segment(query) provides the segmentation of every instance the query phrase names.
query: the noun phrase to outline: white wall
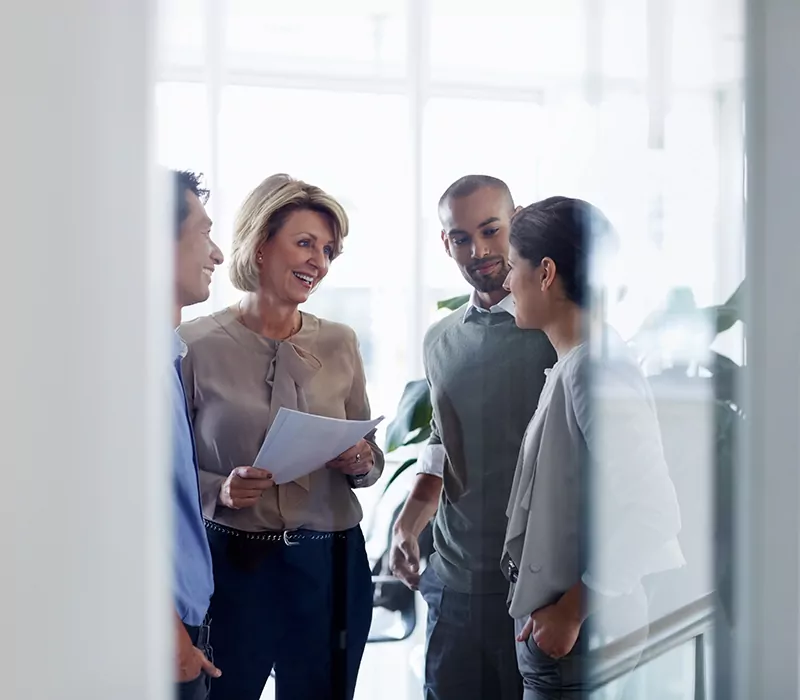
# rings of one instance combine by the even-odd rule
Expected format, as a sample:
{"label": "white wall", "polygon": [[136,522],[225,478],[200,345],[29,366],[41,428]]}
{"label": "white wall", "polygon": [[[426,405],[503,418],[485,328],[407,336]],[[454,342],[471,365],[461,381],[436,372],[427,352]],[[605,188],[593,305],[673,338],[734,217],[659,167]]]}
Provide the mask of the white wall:
{"label": "white wall", "polygon": [[0,210],[3,224],[0,296],[3,301],[3,330],[0,345],[0,468],[3,480],[0,501],[0,696],[12,700],[134,700],[167,698],[170,691],[169,567],[168,482],[163,408],[159,399],[159,370],[167,365],[169,233],[152,225],[151,115],[153,84],[151,77],[152,2],[142,0],[29,0],[0,6]]}

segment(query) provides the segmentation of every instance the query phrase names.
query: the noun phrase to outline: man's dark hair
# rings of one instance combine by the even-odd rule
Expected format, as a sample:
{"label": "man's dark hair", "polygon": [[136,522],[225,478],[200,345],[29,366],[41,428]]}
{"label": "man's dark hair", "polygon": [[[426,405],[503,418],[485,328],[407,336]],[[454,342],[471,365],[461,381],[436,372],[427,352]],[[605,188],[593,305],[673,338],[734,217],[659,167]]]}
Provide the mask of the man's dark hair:
{"label": "man's dark hair", "polygon": [[592,254],[617,248],[617,235],[609,221],[599,208],[583,200],[557,196],[539,201],[521,210],[512,221],[510,233],[510,243],[521,257],[529,261],[532,266],[538,267],[546,256],[553,260],[568,299],[582,307],[588,306],[589,269]]}
{"label": "man's dark hair", "polygon": [[203,175],[189,171],[182,171],[172,170],[173,189],[175,196],[174,205],[175,227],[176,235],[179,235],[181,226],[188,216],[189,211],[185,196],[186,192],[190,193],[197,196],[204,205],[207,202],[210,194],[209,190],[202,187],[202,183]]}
{"label": "man's dark hair", "polygon": [[513,210],[514,205],[512,196],[509,188],[505,182],[495,177],[477,174],[472,174],[461,177],[449,186],[442,195],[439,201],[438,208],[439,213],[451,200],[467,197],[482,188],[492,188],[500,191],[507,196],[510,206]]}

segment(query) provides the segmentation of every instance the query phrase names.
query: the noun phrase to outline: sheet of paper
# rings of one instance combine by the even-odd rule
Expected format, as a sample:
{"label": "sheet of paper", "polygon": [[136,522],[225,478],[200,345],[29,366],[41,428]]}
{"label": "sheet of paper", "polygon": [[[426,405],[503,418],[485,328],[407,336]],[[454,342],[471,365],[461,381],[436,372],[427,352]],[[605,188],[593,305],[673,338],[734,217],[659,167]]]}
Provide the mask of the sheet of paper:
{"label": "sheet of paper", "polygon": [[276,484],[284,484],[322,468],[329,462],[356,444],[376,427],[383,420],[383,416],[369,421],[359,421],[335,419],[304,413],[281,407],[252,466],[268,470],[272,473]]}

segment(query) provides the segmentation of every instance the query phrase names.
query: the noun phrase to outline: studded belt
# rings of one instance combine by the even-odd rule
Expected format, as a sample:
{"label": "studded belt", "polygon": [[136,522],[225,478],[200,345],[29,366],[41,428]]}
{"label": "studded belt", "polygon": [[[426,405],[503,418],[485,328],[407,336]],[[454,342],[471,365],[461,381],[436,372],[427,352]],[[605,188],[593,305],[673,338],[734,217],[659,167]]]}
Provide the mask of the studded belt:
{"label": "studded belt", "polygon": [[282,543],[287,546],[295,546],[305,542],[314,542],[330,540],[337,536],[344,538],[348,534],[345,532],[320,532],[301,529],[296,529],[279,531],[251,532],[238,530],[204,519],[206,529],[216,532],[250,541]]}

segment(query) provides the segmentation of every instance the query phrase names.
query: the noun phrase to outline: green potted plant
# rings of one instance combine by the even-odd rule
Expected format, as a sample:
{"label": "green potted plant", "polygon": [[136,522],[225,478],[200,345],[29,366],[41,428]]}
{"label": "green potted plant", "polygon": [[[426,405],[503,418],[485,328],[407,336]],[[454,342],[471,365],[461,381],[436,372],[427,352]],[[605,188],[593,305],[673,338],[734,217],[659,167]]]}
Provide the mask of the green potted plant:
{"label": "green potted plant", "polygon": [[[411,380],[406,386],[401,397],[395,417],[387,428],[385,453],[391,453],[401,448],[420,444],[427,441],[431,433],[432,408],[428,384],[425,379]],[[469,295],[461,295],[438,302],[437,306],[439,310],[447,309],[453,311],[464,305],[469,299]],[[400,476],[417,462],[417,457],[411,457],[403,462],[390,477],[384,487],[384,494]]]}

